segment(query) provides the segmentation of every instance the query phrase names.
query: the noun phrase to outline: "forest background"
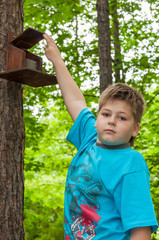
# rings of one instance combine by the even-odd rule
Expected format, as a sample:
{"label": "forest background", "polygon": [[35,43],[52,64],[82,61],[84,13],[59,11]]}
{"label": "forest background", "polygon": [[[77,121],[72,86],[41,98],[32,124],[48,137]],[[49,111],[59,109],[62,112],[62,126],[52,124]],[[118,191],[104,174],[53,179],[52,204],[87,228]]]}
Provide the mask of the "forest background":
{"label": "forest background", "polygon": [[[25,144],[25,219],[24,223],[26,240],[56,240],[63,239],[63,217],[65,181],[68,167],[76,151],[75,147],[65,140],[68,132],[73,123],[65,108],[64,103],[57,84],[53,86],[38,88],[24,87],[24,109],[25,131],[26,135]],[[158,1],[152,0],[111,0],[109,3],[111,46],[112,68],[112,78],[113,82],[124,82],[138,89],[143,94],[147,104],[147,107],[142,121],[140,133],[136,140],[134,148],[140,151],[144,156],[148,164],[151,175],[151,191],[157,217],[159,219],[159,145],[159,68],[158,64],[159,60],[159,5]],[[85,96],[88,105],[95,115],[97,114],[97,104],[100,91],[99,77],[100,73],[99,66],[99,51],[96,0],[55,0],[51,1],[47,0],[24,0],[24,28],[31,27],[49,34],[54,38],[62,54],[62,56],[70,72]],[[41,43],[31,50],[36,54],[42,56],[44,60],[43,71],[53,74],[54,72],[52,65],[48,62],[44,56],[45,41],[41,41]],[[119,38],[115,40],[114,36],[115,20],[118,24],[119,29],[118,36]],[[118,45],[120,50],[116,55],[115,48],[115,41]],[[159,233],[153,235],[152,239],[159,239]]]}

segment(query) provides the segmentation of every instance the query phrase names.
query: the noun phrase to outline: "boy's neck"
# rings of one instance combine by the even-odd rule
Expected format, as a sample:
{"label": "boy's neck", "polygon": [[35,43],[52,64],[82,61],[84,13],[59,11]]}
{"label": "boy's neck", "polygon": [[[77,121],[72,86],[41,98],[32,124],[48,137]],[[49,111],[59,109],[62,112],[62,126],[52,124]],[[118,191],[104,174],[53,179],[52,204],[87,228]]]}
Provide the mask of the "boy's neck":
{"label": "boy's neck", "polygon": [[96,144],[97,146],[102,148],[105,149],[123,149],[130,148],[130,144],[129,143],[117,145],[107,145],[99,143],[96,142]]}

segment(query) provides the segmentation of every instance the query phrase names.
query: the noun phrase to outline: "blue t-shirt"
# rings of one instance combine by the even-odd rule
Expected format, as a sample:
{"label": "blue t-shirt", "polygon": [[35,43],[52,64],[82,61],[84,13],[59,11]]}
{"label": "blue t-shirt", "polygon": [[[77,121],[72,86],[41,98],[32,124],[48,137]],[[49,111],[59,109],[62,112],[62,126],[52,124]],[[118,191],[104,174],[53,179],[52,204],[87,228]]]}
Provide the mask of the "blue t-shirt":
{"label": "blue t-shirt", "polygon": [[151,197],[149,181],[149,171],[146,163],[142,155],[129,147],[122,149],[106,149],[101,147],[96,144],[97,136],[95,125],[96,118],[87,108],[82,110],[75,122],[68,135],[67,140],[74,144],[78,151],[78,152],[72,161],[69,168],[66,182],[65,199],[65,217],[64,222],[65,240],[70,240],[77,239],[82,240],[86,239],[101,240],[126,240],[130,239],[130,231],[132,228],[139,227],[151,226],[153,233],[157,228],[157,222]]}

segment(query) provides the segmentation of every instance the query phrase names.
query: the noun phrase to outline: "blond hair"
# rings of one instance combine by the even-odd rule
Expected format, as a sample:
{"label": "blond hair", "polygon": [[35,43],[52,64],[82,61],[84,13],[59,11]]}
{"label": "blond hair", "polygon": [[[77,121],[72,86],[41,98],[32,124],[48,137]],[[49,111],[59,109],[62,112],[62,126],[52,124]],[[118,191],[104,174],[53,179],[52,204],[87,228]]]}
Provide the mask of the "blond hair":
{"label": "blond hair", "polygon": [[[141,121],[142,116],[146,106],[145,101],[141,93],[139,92],[135,89],[134,88],[122,83],[117,83],[113,85],[109,85],[107,89],[103,91],[100,97],[99,102],[99,108],[98,112],[99,112],[103,105],[107,103],[109,101],[114,101],[119,100],[124,101],[129,105],[133,115],[135,124],[140,123]],[[133,136],[130,140],[130,145],[132,146],[134,143],[135,138]]]}

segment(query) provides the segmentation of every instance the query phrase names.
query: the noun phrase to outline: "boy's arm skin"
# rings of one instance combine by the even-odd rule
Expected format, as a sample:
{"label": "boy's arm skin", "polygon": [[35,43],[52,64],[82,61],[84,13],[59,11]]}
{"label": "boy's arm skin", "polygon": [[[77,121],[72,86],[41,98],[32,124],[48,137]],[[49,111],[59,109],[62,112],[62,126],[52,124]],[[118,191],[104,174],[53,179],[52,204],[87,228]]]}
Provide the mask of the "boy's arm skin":
{"label": "boy's arm skin", "polygon": [[69,113],[73,120],[74,121],[75,121],[81,110],[87,107],[84,97],[82,93],[77,85],[72,78],[68,70],[63,61],[60,53],[53,39],[49,36],[45,34],[43,36],[47,43],[45,51],[46,57],[51,61],[55,68],[56,75],[57,81],[59,85],[66,107]]}
{"label": "boy's arm skin", "polygon": [[131,240],[151,240],[151,228],[149,227],[138,227],[140,228],[135,228],[131,230],[130,239]]}

